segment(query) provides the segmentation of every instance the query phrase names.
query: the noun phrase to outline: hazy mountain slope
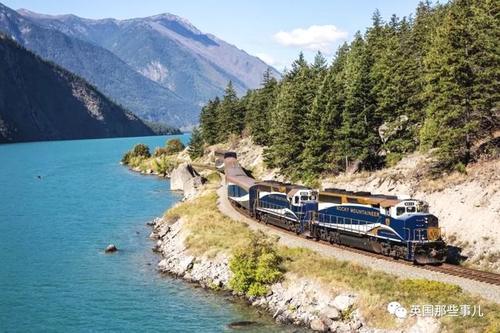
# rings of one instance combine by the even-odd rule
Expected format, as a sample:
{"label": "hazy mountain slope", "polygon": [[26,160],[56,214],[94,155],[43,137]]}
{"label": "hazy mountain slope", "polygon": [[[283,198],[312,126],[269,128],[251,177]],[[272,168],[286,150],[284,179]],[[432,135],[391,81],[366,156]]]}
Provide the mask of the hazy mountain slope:
{"label": "hazy mountain slope", "polygon": [[22,45],[39,55],[43,58],[54,62],[86,79],[104,93],[139,116],[149,120],[160,120],[176,126],[191,124],[197,120],[198,108],[188,101],[184,100],[176,94],[143,76],[110,51],[91,43],[72,37],[53,29],[44,28],[31,20],[0,4],[0,31],[4,31]]}
{"label": "hazy mountain slope", "polygon": [[0,143],[11,142],[44,140],[94,138],[124,136],[153,135],[152,131],[140,120],[135,116],[109,100],[92,86],[79,77],[53,64],[43,60],[4,35],[0,34]]}
{"label": "hazy mountain slope", "polygon": [[[48,28],[55,29],[71,36],[97,44],[111,51],[125,61],[137,71],[154,81],[170,89],[185,99],[199,105],[205,102],[209,98],[221,94],[228,81],[232,80],[239,93],[258,86],[262,79],[262,74],[269,67],[259,59],[213,36],[201,32],[186,20],[171,14],[164,14],[143,18],[123,20],[106,19],[98,20],[83,19],[73,15],[51,16],[38,14],[20,9],[21,14]],[[280,75],[274,70],[275,77]]]}

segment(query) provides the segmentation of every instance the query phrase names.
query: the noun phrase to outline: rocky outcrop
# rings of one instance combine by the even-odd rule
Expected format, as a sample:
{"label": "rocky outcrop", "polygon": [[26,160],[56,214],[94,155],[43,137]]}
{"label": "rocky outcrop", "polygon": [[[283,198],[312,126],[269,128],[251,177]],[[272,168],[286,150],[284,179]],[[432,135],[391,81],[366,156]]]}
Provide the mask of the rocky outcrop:
{"label": "rocky outcrop", "polygon": [[[432,318],[418,318],[410,327],[396,331],[382,330],[368,327],[358,307],[359,295],[343,292],[334,295],[318,281],[298,277],[287,273],[284,280],[271,286],[269,293],[262,297],[245,297],[251,305],[265,309],[277,322],[307,327],[315,331],[324,332],[376,332],[380,333],[389,332],[438,333],[440,327],[438,322]],[[159,272],[170,274],[197,283],[206,288],[230,290],[229,282],[232,274],[229,268],[229,256],[224,253],[218,253],[215,257],[199,256],[194,256],[185,245],[185,241],[190,233],[183,227],[186,222],[183,218],[173,221],[157,217],[152,223],[153,231],[149,237],[157,241],[153,250],[161,255],[162,259],[158,265]]]}
{"label": "rocky outcrop", "polygon": [[183,191],[184,198],[189,198],[194,196],[198,191],[205,181],[203,177],[198,174],[190,164],[186,163],[182,163],[176,168],[171,172],[170,179],[170,186],[171,190],[176,190]]}

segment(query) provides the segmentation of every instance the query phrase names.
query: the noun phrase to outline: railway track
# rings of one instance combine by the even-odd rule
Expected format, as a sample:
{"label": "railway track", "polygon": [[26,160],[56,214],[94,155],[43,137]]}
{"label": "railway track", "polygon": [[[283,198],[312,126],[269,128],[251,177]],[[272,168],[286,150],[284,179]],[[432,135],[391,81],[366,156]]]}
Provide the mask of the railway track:
{"label": "railway track", "polygon": [[[396,262],[406,265],[426,270],[459,277],[480,282],[486,283],[497,286],[500,286],[500,274],[482,271],[465,267],[458,265],[454,265],[445,263],[440,265],[416,265],[402,259],[398,259],[379,254],[334,243],[333,244],[323,240],[315,241],[317,240],[310,240],[347,251],[356,253],[387,261]],[[267,227],[287,233],[294,237],[304,238],[304,235],[297,235],[296,233],[281,227],[271,224],[266,224]],[[258,223],[262,223],[248,216],[245,211],[231,204],[231,206],[244,216],[250,218]]]}

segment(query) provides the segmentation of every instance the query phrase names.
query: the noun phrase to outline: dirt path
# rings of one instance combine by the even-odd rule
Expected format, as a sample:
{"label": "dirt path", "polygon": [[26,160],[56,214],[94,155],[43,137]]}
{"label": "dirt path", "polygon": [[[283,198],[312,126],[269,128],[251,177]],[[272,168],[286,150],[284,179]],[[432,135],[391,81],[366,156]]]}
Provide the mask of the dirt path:
{"label": "dirt path", "polygon": [[241,214],[232,208],[227,198],[225,185],[217,189],[218,201],[218,208],[223,214],[234,219],[247,223],[250,228],[254,230],[260,230],[279,237],[279,243],[286,246],[307,248],[326,256],[342,260],[345,260],[377,270],[386,272],[404,278],[419,278],[443,282],[460,286],[464,290],[474,294],[479,295],[489,300],[500,303],[500,287],[484,283],[447,275],[441,273],[428,271],[423,269],[375,258],[314,242],[267,226],[259,223]]}

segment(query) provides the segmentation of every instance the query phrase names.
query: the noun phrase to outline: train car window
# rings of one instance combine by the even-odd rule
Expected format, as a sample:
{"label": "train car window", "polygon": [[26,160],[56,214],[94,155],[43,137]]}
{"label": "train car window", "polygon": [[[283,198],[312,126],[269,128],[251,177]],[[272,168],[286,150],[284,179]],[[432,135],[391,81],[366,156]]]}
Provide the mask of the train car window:
{"label": "train car window", "polygon": [[344,219],[342,218],[338,218],[338,222],[339,224],[343,224],[344,223]]}
{"label": "train car window", "polygon": [[405,212],[405,207],[397,207],[396,211],[396,215],[398,216],[404,214]]}
{"label": "train car window", "polygon": [[410,206],[406,208],[406,211],[409,213],[414,213],[416,211],[416,207],[414,206]]}
{"label": "train car window", "polygon": [[294,197],[294,203],[297,204],[299,203],[299,197],[295,196],[297,197]]}
{"label": "train car window", "polygon": [[351,219],[346,218],[345,220],[344,218],[344,223],[347,224],[351,224]]}
{"label": "train car window", "polygon": [[310,198],[307,196],[302,196],[299,198],[303,201],[306,201]]}
{"label": "train car window", "polygon": [[358,203],[358,199],[356,198],[347,197],[347,202],[352,203]]}

